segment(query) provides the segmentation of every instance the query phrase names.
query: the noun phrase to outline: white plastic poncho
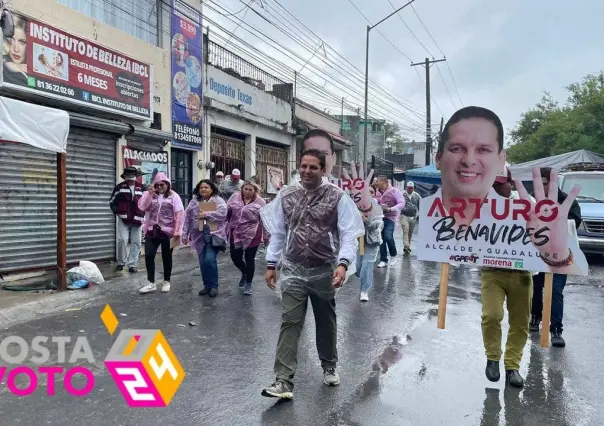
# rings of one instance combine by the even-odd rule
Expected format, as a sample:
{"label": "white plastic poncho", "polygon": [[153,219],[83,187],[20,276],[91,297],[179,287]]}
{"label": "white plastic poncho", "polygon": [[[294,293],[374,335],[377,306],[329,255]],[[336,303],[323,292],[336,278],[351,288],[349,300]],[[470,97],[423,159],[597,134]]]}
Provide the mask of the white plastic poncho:
{"label": "white plastic poncho", "polygon": [[[339,237],[339,249],[335,261],[315,268],[309,268],[287,259],[284,254],[290,246],[296,233],[300,233],[307,223],[287,223],[282,204],[282,196],[292,191],[303,190],[299,186],[284,188],[278,193],[275,199],[264,207],[261,211],[261,215],[265,228],[270,235],[270,241],[266,255],[267,263],[280,263],[281,267],[277,282],[276,290],[279,296],[284,292],[304,292],[308,294],[314,294],[326,300],[333,298],[337,291],[333,285],[332,276],[339,260],[344,259],[349,260],[349,264],[345,282],[356,270],[356,258],[358,246],[358,238],[364,235],[365,231],[364,225],[353,200],[346,193],[341,196],[337,206],[337,225]],[[308,210],[308,206],[302,203],[295,207],[303,210],[300,217],[317,214]],[[335,252],[334,236],[330,231],[324,238],[328,240]],[[324,182],[321,186],[330,184]]]}

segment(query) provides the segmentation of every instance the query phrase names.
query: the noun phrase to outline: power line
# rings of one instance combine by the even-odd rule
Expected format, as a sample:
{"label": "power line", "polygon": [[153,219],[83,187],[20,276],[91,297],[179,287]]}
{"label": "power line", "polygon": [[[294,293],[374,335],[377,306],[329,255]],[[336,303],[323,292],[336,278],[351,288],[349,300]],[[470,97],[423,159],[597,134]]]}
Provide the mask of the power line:
{"label": "power line", "polygon": [[[412,62],[411,58],[404,53],[395,45],[378,29],[375,30],[389,43],[389,44],[403,56],[411,62]],[[365,19],[368,23],[370,25],[372,25],[372,23],[367,17],[356,5],[352,0],[348,0],[353,6]]]}
{"label": "power line", "polygon": [[[264,52],[260,52],[253,46],[243,40],[237,36],[232,37],[247,47],[272,60],[275,60]],[[339,102],[341,101],[341,98],[336,95],[332,94],[321,87],[320,89],[314,89],[318,92],[319,96],[325,96],[325,93],[329,93],[331,97]],[[213,21],[209,18],[204,16],[206,20],[224,32],[228,34],[228,31]],[[292,75],[295,71],[284,64],[276,62],[282,69],[286,69],[286,73],[291,73]],[[302,80],[308,82],[315,87],[317,87],[316,83],[300,74],[298,74],[298,78]],[[396,117],[400,113],[384,107],[381,107],[385,110],[387,110]],[[255,34],[248,30],[244,27],[241,27],[246,31],[253,35],[257,38],[263,40]],[[295,62],[301,63],[294,57],[294,58],[289,57]],[[355,106],[350,106],[349,109],[352,110],[356,110]],[[345,89],[339,89],[346,93],[351,94]],[[402,128],[410,128],[407,126],[401,124]],[[406,116],[403,122],[409,120]],[[217,35],[218,33],[214,32],[213,34]],[[371,115],[375,115],[373,111]],[[257,56],[255,59],[258,60]]]}
{"label": "power line", "polygon": [[[270,41],[269,46],[273,47],[271,44],[279,46],[280,49],[276,49],[279,53],[300,64],[304,59],[269,36],[247,23],[244,23],[241,28],[245,29],[246,31],[262,41],[267,42],[264,40],[255,33],[245,28],[246,26],[251,28],[261,35],[266,39]],[[311,63],[310,66],[318,71],[312,73],[316,75],[320,72],[319,78],[326,78],[325,75],[331,79],[330,83],[335,86],[344,93],[347,93],[358,100],[359,100],[359,93],[351,94],[346,84],[337,78]],[[385,111],[387,111],[391,114],[402,116],[404,117],[404,121],[409,120],[409,117],[405,116],[399,111],[394,111],[389,107],[388,107],[383,104],[379,104],[380,108]],[[209,8],[220,14],[222,13],[212,6],[208,4]],[[225,7],[217,6],[223,9],[229,11]],[[281,31],[287,34],[282,28]],[[212,0],[211,3],[215,4]],[[267,20],[264,16],[263,19]]]}
{"label": "power line", "polygon": [[[432,41],[445,59],[447,57],[436,41],[422,20],[420,16],[413,6],[411,4],[412,9],[420,22],[424,29],[428,34]],[[464,105],[457,85],[454,78],[450,67],[447,60],[446,61],[450,76],[462,106]]]}
{"label": "power line", "polygon": [[[419,44],[424,48],[429,55],[430,57],[434,58],[434,56],[429,50],[420,40],[415,33],[414,33],[406,22],[400,14],[401,13],[396,13],[399,18],[403,23]],[[388,1],[389,3],[393,9],[393,10],[397,10],[393,3],[389,0]]]}
{"label": "power line", "polygon": [[[433,98],[434,97],[430,96],[431,101],[437,109],[441,114],[444,118],[445,115]],[[425,85],[425,83],[418,70],[414,67],[413,68],[418,76],[423,85]]]}
{"label": "power line", "polygon": [[[265,17],[260,15],[265,20],[278,29],[278,30],[287,35],[294,41],[301,45],[314,54],[316,51],[316,41],[312,39],[304,34],[310,41],[310,43],[304,41],[300,41],[296,34],[292,34],[292,32],[287,31],[272,22]],[[382,91],[384,94],[392,99],[404,108],[408,109],[411,112],[419,118],[421,118],[421,113],[416,112],[417,107],[410,108],[410,107],[402,103],[395,98],[387,92]],[[288,19],[279,13],[280,17],[287,20],[290,25],[286,23],[282,22],[279,18],[274,15],[265,7],[262,8],[270,15],[278,21],[288,27],[293,23]],[[328,65],[335,69],[341,65],[337,63],[333,63],[333,61],[329,61],[329,58],[325,57],[322,61]],[[343,72],[336,70],[341,74],[346,78],[350,80],[350,67]],[[364,81],[364,74],[360,75],[362,76],[358,77],[359,81]],[[327,44],[319,37],[317,37],[321,42],[324,47]],[[331,50],[335,50],[328,45]],[[256,10],[255,12],[259,14]],[[329,64],[326,62],[330,62]],[[360,73],[360,71],[356,70]]]}
{"label": "power line", "polygon": [[457,108],[449,90],[448,87],[445,82],[444,78],[437,63],[437,64],[435,64],[439,75],[444,86],[453,105],[454,109],[458,109]]}
{"label": "power line", "polygon": [[426,26],[423,22],[421,18],[415,9],[413,5],[411,5],[411,7],[421,24],[437,48],[443,56],[443,57],[447,57],[446,56],[442,50],[436,42],[429,31]]}
{"label": "power line", "polygon": [[[327,46],[333,54],[349,65],[348,69],[358,74],[360,80],[364,85],[364,72],[362,71],[343,56],[335,49],[328,44],[320,37],[310,29],[286,8],[277,0],[272,0],[275,3],[289,15],[307,31]],[[377,89],[386,96],[390,98],[394,101],[400,104],[405,101],[394,98],[391,94],[389,90],[372,79],[370,77],[369,81],[376,85]],[[424,111],[421,108],[411,104],[414,110],[415,109],[423,114]],[[285,18],[289,23],[299,29],[299,27],[289,19]],[[300,32],[304,34],[304,30]],[[282,17],[284,16],[280,13],[279,13]]]}
{"label": "power line", "polygon": [[463,108],[464,104],[460,94],[458,87],[453,76],[453,74],[449,65],[448,60],[446,63],[448,68],[451,79],[455,88],[461,104]]}
{"label": "power line", "polygon": [[[370,26],[371,25],[373,24],[371,22],[356,5],[352,0],[348,0],[362,16],[366,19]],[[376,29],[377,32],[391,44],[392,44],[380,31]],[[434,103],[438,110],[442,112],[440,108],[433,98],[432,101]],[[408,56],[403,53],[399,51],[401,54],[412,62]],[[424,82],[421,78],[421,77],[418,72],[418,76],[420,77],[420,81]]]}

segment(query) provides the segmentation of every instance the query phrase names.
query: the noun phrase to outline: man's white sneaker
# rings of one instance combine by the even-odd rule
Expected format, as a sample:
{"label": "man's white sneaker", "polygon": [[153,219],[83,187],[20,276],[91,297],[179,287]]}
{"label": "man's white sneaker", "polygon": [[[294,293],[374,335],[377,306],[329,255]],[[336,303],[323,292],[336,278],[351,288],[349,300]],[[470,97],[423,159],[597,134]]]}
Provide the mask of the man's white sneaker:
{"label": "man's white sneaker", "polygon": [[139,291],[140,294],[144,294],[156,291],[157,287],[155,283],[148,283],[146,286],[142,287]]}
{"label": "man's white sneaker", "polygon": [[377,266],[379,268],[383,268],[387,266],[387,263],[382,261],[380,261]]}
{"label": "man's white sneaker", "polygon": [[164,281],[163,285],[162,286],[161,292],[164,293],[168,293],[170,291],[171,287],[170,283],[168,281]]}
{"label": "man's white sneaker", "polygon": [[340,379],[338,373],[335,368],[327,368],[325,369],[324,370],[324,384],[328,386],[338,386],[340,383]]}
{"label": "man's white sneaker", "polygon": [[360,301],[369,301],[368,293],[366,292],[361,292],[360,297]]}
{"label": "man's white sneaker", "polygon": [[398,257],[392,257],[390,261],[390,265],[392,266],[396,264],[398,259],[396,258]]}

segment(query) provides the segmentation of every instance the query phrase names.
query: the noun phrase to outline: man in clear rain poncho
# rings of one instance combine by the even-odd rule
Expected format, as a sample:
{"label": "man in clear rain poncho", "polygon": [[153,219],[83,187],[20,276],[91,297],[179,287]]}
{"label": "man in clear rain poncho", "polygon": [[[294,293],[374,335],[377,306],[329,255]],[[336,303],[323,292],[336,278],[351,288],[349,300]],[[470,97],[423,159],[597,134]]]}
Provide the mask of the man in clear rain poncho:
{"label": "man in clear rain poncho", "polygon": [[295,185],[282,189],[274,200],[262,209],[261,214],[265,226],[271,237],[267,252],[266,282],[272,290],[277,284],[276,267],[281,264],[279,282],[282,305],[282,321],[274,367],[276,381],[262,391],[262,396],[293,399],[293,379],[296,371],[298,345],[310,297],[315,318],[317,348],[323,371],[324,384],[335,387],[341,382],[335,367],[338,360],[336,344],[337,330],[335,298],[336,292],[346,281],[347,271],[354,268],[359,237],[365,234],[364,226],[358,211],[369,194],[368,185],[366,190],[350,190],[350,196],[341,189],[323,180],[325,169],[325,155],[320,151],[311,149],[303,152],[300,162],[301,185]]}

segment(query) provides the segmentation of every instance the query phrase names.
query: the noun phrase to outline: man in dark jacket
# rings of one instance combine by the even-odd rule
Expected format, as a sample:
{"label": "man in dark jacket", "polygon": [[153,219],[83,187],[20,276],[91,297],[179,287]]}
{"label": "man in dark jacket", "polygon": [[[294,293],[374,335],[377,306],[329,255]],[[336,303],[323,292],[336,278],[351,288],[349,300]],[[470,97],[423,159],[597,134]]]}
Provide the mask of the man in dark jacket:
{"label": "man in dark jacket", "polygon": [[[144,219],[144,212],[139,209],[138,202],[145,191],[145,186],[137,181],[136,177],[141,175],[140,171],[132,165],[126,168],[121,176],[124,180],[115,187],[109,203],[110,207],[113,212],[119,219],[117,223],[118,246],[117,249],[117,271],[122,271],[125,265],[129,267],[129,272],[133,273],[137,272],[137,268],[141,247],[141,226]],[[131,245],[129,254],[127,248],[128,240]]]}
{"label": "man in dark jacket", "polygon": [[[562,336],[563,326],[562,322],[563,318],[563,291],[567,281],[567,275],[558,274],[554,274],[553,279],[553,286],[550,329],[552,346],[557,347],[565,347],[565,342]],[[535,332],[539,332],[539,325],[542,319],[543,301],[543,293],[545,273],[540,273],[532,278],[534,287],[532,306],[532,315],[530,327],[530,331]],[[569,219],[574,220],[577,228],[580,226],[582,220],[580,206],[577,201],[574,201],[569,212]],[[550,182],[551,168],[547,167],[540,169],[545,194],[549,194],[550,184],[556,185],[556,182]],[[568,195],[560,190],[558,192],[558,203],[561,204],[565,201]]]}

